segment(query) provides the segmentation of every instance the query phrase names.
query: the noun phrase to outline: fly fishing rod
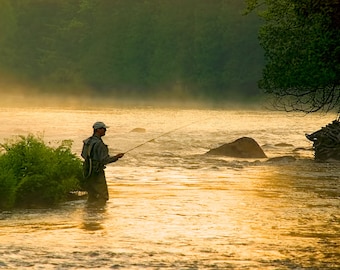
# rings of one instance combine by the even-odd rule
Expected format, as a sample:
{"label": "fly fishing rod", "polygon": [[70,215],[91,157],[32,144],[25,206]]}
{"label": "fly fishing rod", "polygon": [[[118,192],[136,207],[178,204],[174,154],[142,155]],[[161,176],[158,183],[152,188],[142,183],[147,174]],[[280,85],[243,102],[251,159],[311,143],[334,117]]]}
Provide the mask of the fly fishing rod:
{"label": "fly fishing rod", "polygon": [[158,136],[153,138],[138,145],[128,150],[123,154],[125,154],[129,152],[146,144],[150,142],[166,135],[176,131],[184,128],[194,124],[198,122],[201,122],[206,120],[210,118],[208,118],[206,119],[200,120],[193,122],[190,123],[180,127],[173,129]]}

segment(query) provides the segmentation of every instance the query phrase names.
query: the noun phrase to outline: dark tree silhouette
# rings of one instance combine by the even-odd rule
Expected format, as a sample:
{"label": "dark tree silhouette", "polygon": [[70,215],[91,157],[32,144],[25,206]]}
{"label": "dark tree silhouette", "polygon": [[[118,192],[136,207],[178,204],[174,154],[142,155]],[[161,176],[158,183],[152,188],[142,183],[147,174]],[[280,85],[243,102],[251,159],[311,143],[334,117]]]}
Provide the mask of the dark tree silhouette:
{"label": "dark tree silhouette", "polygon": [[259,83],[260,88],[272,98],[274,107],[281,110],[310,112],[323,111],[327,112],[335,109],[340,112],[340,33],[339,29],[340,21],[340,0],[335,0],[248,0],[248,11],[256,10],[264,22],[259,31],[259,38],[261,45],[265,50],[266,62],[262,77]]}

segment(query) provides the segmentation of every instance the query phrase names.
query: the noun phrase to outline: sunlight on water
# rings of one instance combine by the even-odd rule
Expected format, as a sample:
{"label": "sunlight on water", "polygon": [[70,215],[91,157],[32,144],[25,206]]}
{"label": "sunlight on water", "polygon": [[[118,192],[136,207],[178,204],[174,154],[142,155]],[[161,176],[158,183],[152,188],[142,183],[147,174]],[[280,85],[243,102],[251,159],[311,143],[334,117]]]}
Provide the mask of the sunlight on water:
{"label": "sunlight on water", "polygon": [[[21,209],[0,213],[0,269],[78,269],[83,268],[108,269],[339,269],[339,217],[340,197],[339,182],[340,178],[339,163],[314,163],[310,142],[305,139],[304,133],[313,132],[333,120],[332,116],[288,116],[284,113],[257,111],[179,110],[170,109],[113,109],[100,111],[21,109],[1,109],[0,137],[2,141],[14,134],[43,133],[46,141],[53,143],[66,139],[74,140],[73,150],[79,154],[83,140],[91,134],[91,124],[99,119],[111,126],[104,140],[109,146],[112,153],[123,152],[147,141],[151,141],[128,153],[118,162],[107,167],[106,174],[109,187],[110,200],[104,208],[87,208],[83,200],[68,202],[55,209]],[[250,160],[204,155],[209,149],[244,136],[252,137],[261,145],[268,157],[294,156],[297,161],[270,162],[266,159]],[[135,128],[143,128],[145,132],[130,132]],[[8,129],[9,121],[13,128]]]}

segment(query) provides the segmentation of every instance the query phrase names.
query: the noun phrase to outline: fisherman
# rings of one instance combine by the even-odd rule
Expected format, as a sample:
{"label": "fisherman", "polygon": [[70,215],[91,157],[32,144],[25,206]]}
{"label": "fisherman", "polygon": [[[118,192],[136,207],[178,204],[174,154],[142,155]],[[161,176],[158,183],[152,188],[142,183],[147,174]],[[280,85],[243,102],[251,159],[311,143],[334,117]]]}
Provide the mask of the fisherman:
{"label": "fisherman", "polygon": [[83,147],[81,155],[84,159],[83,169],[85,181],[85,188],[88,193],[88,204],[104,205],[109,198],[107,184],[104,170],[107,164],[114,162],[123,157],[125,153],[120,153],[114,156],[110,156],[109,153],[108,147],[103,141],[101,137],[105,136],[106,130],[108,127],[102,122],[97,122],[93,124],[93,135],[85,140],[83,142]]}

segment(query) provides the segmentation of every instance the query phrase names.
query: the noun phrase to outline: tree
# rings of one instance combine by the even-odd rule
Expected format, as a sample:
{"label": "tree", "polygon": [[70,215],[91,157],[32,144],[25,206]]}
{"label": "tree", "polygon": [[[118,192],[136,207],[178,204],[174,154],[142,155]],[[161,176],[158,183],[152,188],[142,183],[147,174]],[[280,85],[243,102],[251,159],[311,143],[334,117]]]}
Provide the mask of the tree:
{"label": "tree", "polygon": [[97,94],[127,97],[149,98],[166,96],[180,99],[184,96],[188,98],[207,99],[217,102],[222,102],[230,98],[253,96],[259,92],[256,84],[263,62],[263,52],[257,41],[256,32],[260,19],[256,16],[242,16],[241,12],[245,7],[245,2],[236,0],[112,0],[0,0],[0,58],[0,76],[10,76],[23,82],[28,82],[48,92],[63,91],[81,92],[84,88]]}
{"label": "tree", "polygon": [[13,8],[12,7],[9,0],[0,0],[0,68],[5,67],[6,67],[13,57],[14,53],[10,46],[8,46],[9,43],[16,29],[16,20]]}
{"label": "tree", "polygon": [[340,112],[340,35],[339,27],[340,9],[340,0],[335,0],[247,0],[248,11],[257,10],[260,17],[265,21],[260,29],[259,34],[260,45],[265,49],[266,63],[259,85],[261,89],[272,97],[276,108],[288,111],[301,111],[309,113],[319,111],[327,112],[336,109]]}

